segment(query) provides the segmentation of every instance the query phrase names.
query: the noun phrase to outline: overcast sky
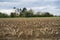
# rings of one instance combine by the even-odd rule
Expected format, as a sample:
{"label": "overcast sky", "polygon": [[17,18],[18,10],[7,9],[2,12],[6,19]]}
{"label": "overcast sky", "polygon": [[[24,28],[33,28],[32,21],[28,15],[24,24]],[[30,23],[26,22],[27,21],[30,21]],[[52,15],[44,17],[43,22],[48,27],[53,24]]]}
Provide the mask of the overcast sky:
{"label": "overcast sky", "polygon": [[14,6],[18,8],[21,8],[26,7],[28,10],[30,8],[34,10],[35,11],[48,12],[49,12],[55,15],[60,15],[60,0],[0,0],[0,10],[1,12],[5,12],[9,14],[11,11],[14,11],[12,10]]}

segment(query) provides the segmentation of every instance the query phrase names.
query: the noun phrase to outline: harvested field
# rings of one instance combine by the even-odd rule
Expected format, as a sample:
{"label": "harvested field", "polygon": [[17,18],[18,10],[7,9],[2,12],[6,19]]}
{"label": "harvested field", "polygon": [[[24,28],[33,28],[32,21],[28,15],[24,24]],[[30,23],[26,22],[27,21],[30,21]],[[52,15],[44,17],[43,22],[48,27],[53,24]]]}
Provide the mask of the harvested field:
{"label": "harvested field", "polygon": [[0,18],[0,40],[60,40],[60,18]]}

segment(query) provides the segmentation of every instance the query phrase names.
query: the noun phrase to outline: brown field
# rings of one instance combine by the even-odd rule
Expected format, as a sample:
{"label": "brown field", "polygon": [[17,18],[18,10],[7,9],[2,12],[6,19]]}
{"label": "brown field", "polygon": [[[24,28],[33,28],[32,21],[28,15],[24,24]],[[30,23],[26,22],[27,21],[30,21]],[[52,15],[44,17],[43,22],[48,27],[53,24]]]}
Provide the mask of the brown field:
{"label": "brown field", "polygon": [[60,18],[56,18],[58,17],[54,18],[0,18],[0,40],[60,40]]}

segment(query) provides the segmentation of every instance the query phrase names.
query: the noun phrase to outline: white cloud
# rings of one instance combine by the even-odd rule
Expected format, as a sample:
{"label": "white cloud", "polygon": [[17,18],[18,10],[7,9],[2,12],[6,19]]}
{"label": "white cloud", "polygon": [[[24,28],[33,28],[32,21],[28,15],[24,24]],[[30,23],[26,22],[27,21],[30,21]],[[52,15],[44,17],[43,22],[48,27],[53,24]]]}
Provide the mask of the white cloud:
{"label": "white cloud", "polygon": [[[56,7],[55,6],[47,5],[45,6],[43,6],[31,7],[30,8],[36,10],[36,11],[40,10],[39,11],[46,9],[44,10],[51,9],[55,9]],[[28,9],[29,9],[29,8],[28,8]]]}
{"label": "white cloud", "polygon": [[31,9],[35,11],[35,12],[40,11],[46,8],[43,6],[39,6],[41,7],[32,7],[27,9]]}
{"label": "white cloud", "polygon": [[11,12],[15,12],[14,11],[13,9],[0,9],[0,12],[5,13],[9,15],[10,15]]}
{"label": "white cloud", "polygon": [[[60,15],[59,13],[60,13],[60,11],[59,11],[60,9],[55,9],[57,8],[55,6],[47,5],[48,6],[44,6],[36,7],[31,7],[31,9],[32,9],[37,12],[37,11],[42,12],[50,12],[52,14],[56,15]],[[30,9],[29,7],[28,9]]]}

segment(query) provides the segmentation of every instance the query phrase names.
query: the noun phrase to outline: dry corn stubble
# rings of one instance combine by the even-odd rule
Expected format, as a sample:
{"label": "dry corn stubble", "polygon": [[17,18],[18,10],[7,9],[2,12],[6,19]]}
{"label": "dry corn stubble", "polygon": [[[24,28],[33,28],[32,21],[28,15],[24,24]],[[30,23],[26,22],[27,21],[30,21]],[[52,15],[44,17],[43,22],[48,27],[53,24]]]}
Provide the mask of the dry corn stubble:
{"label": "dry corn stubble", "polygon": [[[2,40],[6,40],[4,39],[9,40],[56,40],[59,39],[60,35],[60,18],[3,18],[1,19],[0,20],[0,39]],[[57,39],[55,39],[55,38],[56,38]]]}

